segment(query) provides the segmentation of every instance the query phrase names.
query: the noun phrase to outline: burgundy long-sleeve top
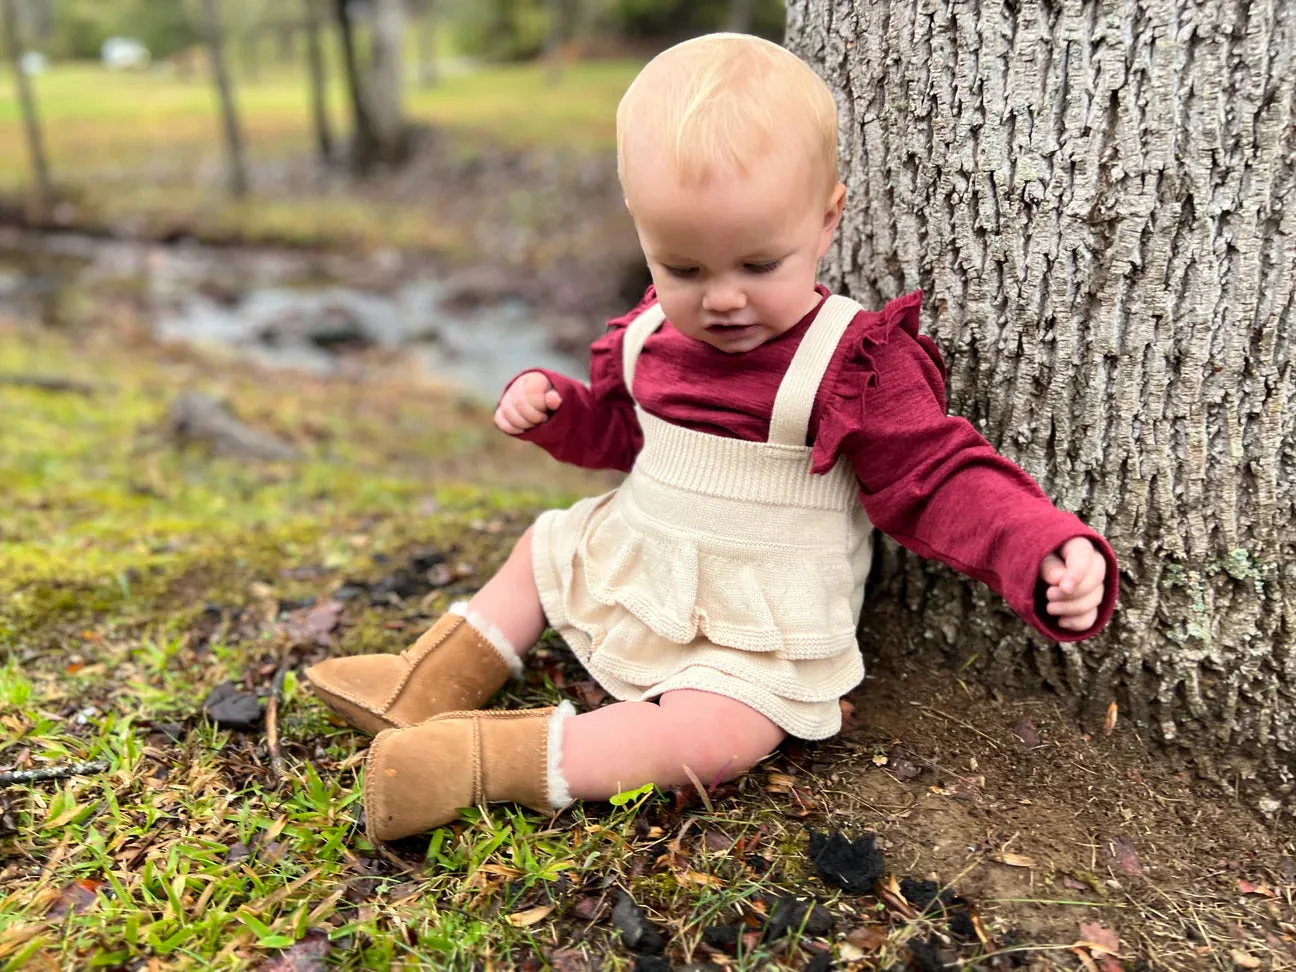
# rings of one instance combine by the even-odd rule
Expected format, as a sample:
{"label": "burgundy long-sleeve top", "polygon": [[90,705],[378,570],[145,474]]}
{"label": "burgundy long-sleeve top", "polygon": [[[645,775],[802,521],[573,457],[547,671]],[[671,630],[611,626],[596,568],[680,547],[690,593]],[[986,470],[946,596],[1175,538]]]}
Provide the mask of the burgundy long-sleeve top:
{"label": "burgundy long-sleeve top", "polygon": [[[861,311],[847,328],[818,391],[808,430],[815,473],[826,473],[843,455],[856,471],[861,502],[874,525],[908,549],[943,562],[994,589],[1025,620],[1054,641],[1074,641],[1092,636],[1109,622],[1117,596],[1117,565],[1108,541],[1071,514],[1057,509],[1028,474],[998,453],[966,420],[946,414],[943,362],[933,341],[919,333],[920,290],[889,302],[880,312]],[[709,434],[756,441],[767,439],[774,400],[783,375],[829,292],[820,286],[821,302],[790,330],[749,352],[730,355],[684,335],[667,322],[647,340],[636,365],[634,392],[640,406],[663,420]],[[638,307],[609,322],[608,332],[592,344],[589,385],[541,368],[563,400],[546,421],[518,437],[544,447],[557,460],[588,468],[629,471],[642,445],[642,434],[623,375],[622,347],[627,325],[657,300],[651,286]],[[1044,610],[1043,559],[1074,537],[1087,537],[1107,560],[1104,596],[1095,625],[1084,632],[1064,630]]]}

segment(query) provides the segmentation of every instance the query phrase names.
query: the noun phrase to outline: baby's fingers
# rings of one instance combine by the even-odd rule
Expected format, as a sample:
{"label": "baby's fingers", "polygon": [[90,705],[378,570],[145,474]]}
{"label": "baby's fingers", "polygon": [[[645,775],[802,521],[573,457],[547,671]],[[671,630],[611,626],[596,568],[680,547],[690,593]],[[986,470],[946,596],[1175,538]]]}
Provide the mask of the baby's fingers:
{"label": "baby's fingers", "polygon": [[539,424],[548,417],[542,406],[542,395],[540,406],[533,400],[531,395],[520,389],[518,394],[506,396],[506,405],[512,407],[517,415],[522,421],[524,428],[529,428]]}
{"label": "baby's fingers", "polygon": [[1053,600],[1048,603],[1047,610],[1050,615],[1060,618],[1069,617],[1086,614],[1096,610],[1102,600],[1103,591],[1101,586],[1085,595],[1066,599]]}
{"label": "baby's fingers", "polygon": [[1085,631],[1092,627],[1097,621],[1097,611],[1095,610],[1080,616],[1074,617],[1070,617],[1059,620],[1058,626],[1067,630],[1078,631]]}
{"label": "baby's fingers", "polygon": [[502,402],[497,408],[494,418],[496,427],[507,434],[512,435],[516,435],[526,430],[515,423],[515,419],[509,416],[511,415],[506,410]]}
{"label": "baby's fingers", "polygon": [[506,424],[505,432],[515,435],[526,431],[538,423],[528,420],[519,407],[518,401],[510,397],[500,403],[499,412]]}
{"label": "baby's fingers", "polygon": [[1061,582],[1066,573],[1066,565],[1057,554],[1048,554],[1042,562],[1040,573],[1043,580],[1048,584],[1055,587]]}

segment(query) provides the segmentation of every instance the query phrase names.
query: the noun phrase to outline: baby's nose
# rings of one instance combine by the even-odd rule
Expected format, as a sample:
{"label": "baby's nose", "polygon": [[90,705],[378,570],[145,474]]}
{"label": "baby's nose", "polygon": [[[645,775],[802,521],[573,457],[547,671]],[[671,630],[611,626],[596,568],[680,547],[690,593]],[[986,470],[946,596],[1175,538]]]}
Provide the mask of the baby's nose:
{"label": "baby's nose", "polygon": [[740,288],[729,286],[716,286],[708,289],[703,300],[703,308],[713,313],[728,313],[743,308],[746,302],[745,295]]}

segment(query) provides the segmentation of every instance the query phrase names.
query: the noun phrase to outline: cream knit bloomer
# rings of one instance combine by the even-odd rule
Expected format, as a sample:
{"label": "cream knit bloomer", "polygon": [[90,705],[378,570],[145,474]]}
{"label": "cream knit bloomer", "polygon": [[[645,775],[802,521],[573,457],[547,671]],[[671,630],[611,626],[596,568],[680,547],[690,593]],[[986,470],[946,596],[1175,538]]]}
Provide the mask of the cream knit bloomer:
{"label": "cream knit bloomer", "polygon": [[[627,479],[616,490],[540,516],[533,533],[534,574],[545,615],[596,681],[617,700],[647,700],[677,689],[696,689],[731,697],[759,711],[791,735],[807,739],[827,738],[841,729],[839,698],[861,682],[864,671],[855,633],[872,553],[872,527],[860,504],[853,470],[844,459],[825,475],[812,475],[812,449],[806,445],[808,425],[817,390],[843,333],[861,307],[845,297],[829,297],[801,342],[776,396],[767,443],[725,438],[672,425],[635,406],[645,442]],[[624,343],[624,374],[630,390],[639,351],[664,320],[658,304],[629,324]]]}

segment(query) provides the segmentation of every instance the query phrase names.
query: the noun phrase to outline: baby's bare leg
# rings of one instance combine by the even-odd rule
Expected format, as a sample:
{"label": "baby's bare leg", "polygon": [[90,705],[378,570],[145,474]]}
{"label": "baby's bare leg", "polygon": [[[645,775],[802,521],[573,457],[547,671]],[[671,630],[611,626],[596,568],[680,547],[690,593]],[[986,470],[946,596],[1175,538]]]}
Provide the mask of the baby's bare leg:
{"label": "baby's bare leg", "polygon": [[535,643],[547,627],[532,569],[532,529],[528,528],[517,543],[505,564],[469,602],[469,608],[497,628],[519,655],[524,655]]}
{"label": "baby's bare leg", "polygon": [[566,719],[563,726],[561,770],[572,798],[597,801],[650,782],[665,787],[690,783],[686,765],[705,786],[738,776],[756,764],[782,741],[785,733],[769,719],[748,706],[723,696],[696,690],[679,690],[663,694],[658,705],[650,702],[622,702]]}

